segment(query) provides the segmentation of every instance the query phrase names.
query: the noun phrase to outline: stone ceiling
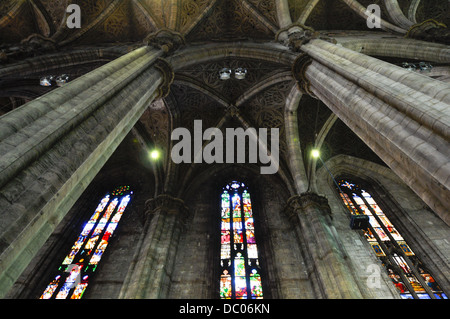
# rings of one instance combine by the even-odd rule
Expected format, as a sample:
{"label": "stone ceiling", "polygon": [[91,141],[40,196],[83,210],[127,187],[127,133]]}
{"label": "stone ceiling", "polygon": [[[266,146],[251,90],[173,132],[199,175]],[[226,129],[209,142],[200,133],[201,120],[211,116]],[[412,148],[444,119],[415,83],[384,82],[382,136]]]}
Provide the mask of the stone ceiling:
{"label": "stone ceiling", "polygon": [[[275,0],[163,0],[45,0],[1,0],[0,5],[0,43],[17,43],[33,34],[39,34],[56,42],[61,45],[91,44],[141,41],[148,34],[162,28],[168,28],[183,34],[188,41],[224,40],[246,38],[272,40],[279,28]],[[292,20],[299,21],[318,30],[366,30],[365,21],[357,16],[342,0],[287,0]],[[421,0],[416,14],[418,22],[432,17],[444,23],[449,23],[448,5],[445,0]],[[70,4],[77,4],[81,7],[82,29],[68,29],[64,22],[66,8]],[[379,4],[384,9],[383,0],[359,0],[360,4],[366,7],[370,4]],[[411,2],[410,0],[400,0],[399,4],[403,12],[407,12]],[[312,2],[316,3],[312,10],[306,10]]]}
{"label": "stone ceiling", "polygon": [[[65,52],[74,48],[90,48],[115,45],[140,45],[147,35],[163,28],[174,30],[183,35],[187,43],[197,43],[235,41],[273,41],[280,27],[275,0],[117,0],[0,0],[0,51],[6,51],[20,43],[31,44],[31,56],[52,52]],[[216,61],[179,70],[169,98],[164,102],[178,104],[185,127],[195,119],[203,119],[208,127],[215,126],[226,111],[224,104],[233,105],[253,86],[263,83],[278,72],[289,71],[280,65],[249,59]],[[367,30],[366,21],[353,12],[343,0],[286,0],[292,21],[298,21],[317,30]],[[285,80],[273,84],[241,104],[242,113],[253,127],[279,127],[282,133],[284,128],[284,102],[295,81]],[[304,149],[314,141],[314,134],[332,113],[324,105],[306,97],[299,109],[299,126]],[[350,130],[339,124],[334,127],[324,144],[330,156],[341,153],[356,155],[364,153],[368,159],[379,161]],[[17,85],[9,83],[8,94],[0,94],[0,115],[45,92],[43,88],[33,83],[34,79],[21,78],[14,81]],[[169,113],[160,100],[140,120],[154,143],[165,149],[168,144],[169,135],[160,132],[168,132]],[[431,17],[450,24],[448,9],[450,1],[446,5],[444,0],[424,0],[419,3],[416,15],[419,22]],[[216,70],[231,63],[248,68],[249,72],[247,79],[238,83],[234,80],[227,82],[218,80]],[[70,4],[78,4],[81,8],[81,28],[69,29],[65,23],[66,8]],[[71,69],[76,77],[109,61],[107,59]],[[359,0],[360,5],[379,4],[385,11],[384,0]],[[411,4],[411,0],[398,0],[402,12],[407,12]],[[286,151],[282,141],[281,153]],[[8,59],[3,56],[3,63],[8,63]],[[10,63],[15,61],[13,53]],[[38,43],[34,48],[33,40]],[[205,89],[212,94],[205,94]]]}

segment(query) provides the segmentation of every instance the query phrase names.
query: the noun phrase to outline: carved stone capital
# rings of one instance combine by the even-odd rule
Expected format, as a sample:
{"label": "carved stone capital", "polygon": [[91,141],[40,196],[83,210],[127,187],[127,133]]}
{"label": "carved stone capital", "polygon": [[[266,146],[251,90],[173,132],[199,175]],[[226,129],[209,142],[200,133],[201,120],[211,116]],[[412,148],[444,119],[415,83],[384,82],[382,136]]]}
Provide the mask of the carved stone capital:
{"label": "carved stone capital", "polygon": [[176,50],[185,44],[185,40],[182,34],[175,31],[163,28],[159,30],[148,35],[144,40],[145,45],[156,47],[155,48],[163,50],[167,54],[169,54]]}
{"label": "carved stone capital", "polygon": [[309,212],[313,211],[320,212],[324,214],[331,215],[331,210],[328,204],[328,200],[324,197],[315,193],[311,192],[307,192],[300,195],[296,195],[289,198],[283,210],[290,220],[294,220],[299,215],[303,215]]}
{"label": "carved stone capital", "polygon": [[308,66],[312,63],[312,58],[304,53],[298,56],[295,61],[292,67],[292,71],[293,75],[297,82],[297,85],[301,93],[309,95],[314,98],[317,98],[310,89],[310,82],[306,76],[306,70]]}
{"label": "carved stone capital", "polygon": [[163,98],[167,96],[170,92],[170,88],[174,80],[175,76],[174,72],[170,63],[166,60],[162,58],[158,58],[155,63],[155,68],[159,70],[161,72],[162,76],[162,82],[157,89],[158,91],[158,96],[155,98]]}
{"label": "carved stone capital", "polygon": [[301,46],[308,43],[314,39],[320,39],[336,44],[337,42],[336,40],[329,37],[321,34],[312,28],[296,22],[286,27],[279,30],[275,36],[275,41],[280,42],[294,52],[301,52]]}
{"label": "carved stone capital", "polygon": [[433,19],[429,19],[417,24],[413,25],[408,31],[405,37],[408,38],[413,38],[415,39],[449,44],[450,42],[450,31],[445,24],[440,23]]}
{"label": "carved stone capital", "polygon": [[239,113],[239,112],[238,108],[234,105],[229,105],[226,109],[227,113],[232,117],[236,117]]}
{"label": "carved stone capital", "polygon": [[187,218],[189,214],[189,211],[183,200],[179,199],[167,194],[163,194],[151,199],[150,199],[145,202],[145,216],[150,219],[154,214],[159,212],[167,214],[171,214],[179,216],[183,220]]}
{"label": "carved stone capital", "polygon": [[34,56],[37,54],[42,54],[50,52],[56,51],[58,47],[57,43],[52,39],[39,34],[31,34],[26,38],[22,40],[19,44],[13,45],[4,45],[0,44],[0,62],[6,62],[10,59],[22,59]]}

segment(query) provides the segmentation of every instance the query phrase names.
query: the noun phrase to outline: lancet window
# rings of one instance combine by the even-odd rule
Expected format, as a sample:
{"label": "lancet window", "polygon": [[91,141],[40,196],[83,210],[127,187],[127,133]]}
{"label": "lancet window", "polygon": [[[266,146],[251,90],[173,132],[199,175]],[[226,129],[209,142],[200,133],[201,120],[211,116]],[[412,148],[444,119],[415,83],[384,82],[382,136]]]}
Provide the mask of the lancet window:
{"label": "lancet window", "polygon": [[81,299],[100,262],[103,255],[124,213],[132,198],[133,193],[128,186],[120,186],[113,191],[102,198],[89,220],[85,223],[81,232],[78,236],[69,252],[65,257],[57,270],[54,278],[45,289],[39,299]]}
{"label": "lancet window", "polygon": [[446,294],[442,290],[430,272],[414,252],[407,242],[390,220],[384,212],[388,212],[389,207],[383,209],[371,194],[358,184],[350,180],[343,179],[338,181],[339,189],[339,193],[345,205],[351,213],[353,220],[364,218],[368,219],[368,223],[362,229],[365,237],[373,249],[376,255],[381,261],[393,283],[403,299],[447,299]]}
{"label": "lancet window", "polygon": [[252,204],[249,191],[245,184],[235,181],[225,186],[221,195],[221,239],[220,264],[221,268],[220,283],[220,299],[263,299],[263,294],[261,276],[261,272],[255,233],[254,218]]}

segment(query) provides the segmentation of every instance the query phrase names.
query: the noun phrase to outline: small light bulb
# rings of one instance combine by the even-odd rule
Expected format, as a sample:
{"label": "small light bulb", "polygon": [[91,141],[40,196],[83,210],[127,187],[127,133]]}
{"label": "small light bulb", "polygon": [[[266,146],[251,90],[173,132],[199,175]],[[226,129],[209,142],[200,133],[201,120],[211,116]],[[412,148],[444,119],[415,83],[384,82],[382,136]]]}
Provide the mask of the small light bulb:
{"label": "small light bulb", "polygon": [[319,150],[315,149],[313,150],[312,151],[312,157],[314,158],[318,158],[320,157],[320,153]]}
{"label": "small light bulb", "polygon": [[157,160],[160,156],[160,154],[158,150],[153,150],[152,152],[151,150],[150,156],[153,160]]}

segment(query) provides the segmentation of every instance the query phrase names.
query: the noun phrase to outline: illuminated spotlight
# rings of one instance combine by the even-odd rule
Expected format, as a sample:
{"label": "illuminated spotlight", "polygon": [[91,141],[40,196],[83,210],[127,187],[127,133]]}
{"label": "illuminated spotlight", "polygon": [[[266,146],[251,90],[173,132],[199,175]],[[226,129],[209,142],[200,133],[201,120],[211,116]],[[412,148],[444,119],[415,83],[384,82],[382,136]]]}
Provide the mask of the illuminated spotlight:
{"label": "illuminated spotlight", "polygon": [[156,150],[152,150],[150,153],[150,156],[152,160],[158,160],[160,157],[160,153],[159,151],[155,149]]}
{"label": "illuminated spotlight", "polygon": [[318,158],[320,157],[320,153],[319,150],[315,149],[313,149],[311,153],[312,157],[314,158]]}

